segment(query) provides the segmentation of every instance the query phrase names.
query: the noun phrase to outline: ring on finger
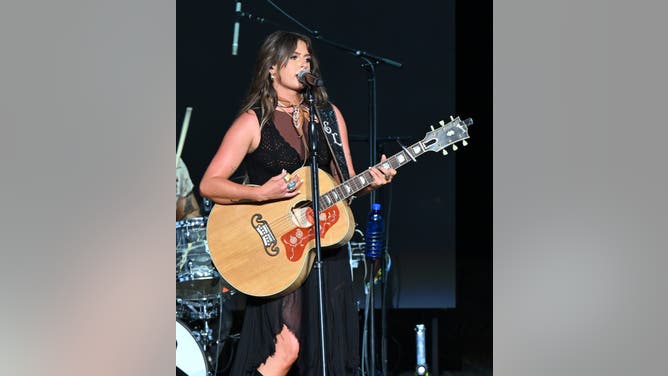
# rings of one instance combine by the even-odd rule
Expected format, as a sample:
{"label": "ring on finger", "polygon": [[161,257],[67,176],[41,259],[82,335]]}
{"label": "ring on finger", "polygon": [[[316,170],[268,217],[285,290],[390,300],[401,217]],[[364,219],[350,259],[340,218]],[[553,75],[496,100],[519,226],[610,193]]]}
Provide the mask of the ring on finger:
{"label": "ring on finger", "polygon": [[391,177],[391,175],[389,174],[385,174],[385,176],[384,174],[385,180],[389,181]]}
{"label": "ring on finger", "polygon": [[292,191],[294,190],[296,185],[295,181],[289,181],[287,184],[288,191]]}

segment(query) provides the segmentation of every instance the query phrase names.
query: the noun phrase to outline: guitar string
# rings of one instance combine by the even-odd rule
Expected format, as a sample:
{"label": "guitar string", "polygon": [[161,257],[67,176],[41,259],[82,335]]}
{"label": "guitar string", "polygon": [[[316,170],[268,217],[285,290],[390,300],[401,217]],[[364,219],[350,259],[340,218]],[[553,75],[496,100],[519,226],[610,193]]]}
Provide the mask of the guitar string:
{"label": "guitar string", "polygon": [[[367,170],[354,176],[324,193],[317,198],[320,200],[331,192],[335,192],[341,187],[347,184],[353,186],[355,189],[355,193],[358,192],[368,186],[367,182],[371,182],[372,178]],[[311,226],[303,227],[298,226],[292,218],[292,212],[288,212],[286,215],[280,216],[272,222],[275,226],[280,227],[284,225],[293,225],[300,228],[309,229],[315,226],[311,223]],[[394,168],[401,167],[403,164],[397,161],[396,158],[402,152],[400,152],[384,161],[390,164]],[[341,194],[337,194],[338,199],[334,200],[330,205],[325,208],[320,210],[320,213],[335,205],[342,200]],[[360,188],[357,183],[355,182],[355,178],[364,177],[365,181]],[[305,207],[299,207],[299,202],[297,202],[296,209],[300,209]],[[375,166],[374,167],[382,166],[382,163]],[[281,237],[285,235],[284,233]]]}
{"label": "guitar string", "polygon": [[[272,222],[276,227],[280,227],[293,225],[300,228],[307,229],[314,227],[311,222],[311,226],[306,227],[302,227],[298,226],[292,218],[293,214],[291,211],[292,209],[289,212],[277,218]],[[339,185],[329,190],[318,197],[319,200],[326,196],[329,193],[335,190],[344,184],[348,183],[350,185],[357,186],[357,184],[352,181],[355,177],[357,177],[361,175],[368,175],[367,171],[361,173]],[[329,206],[325,208],[320,210],[320,213],[332,206],[341,201],[341,199],[335,201]],[[298,206],[301,204],[297,201],[296,209],[305,208]],[[357,189],[356,192],[362,189],[369,184]],[[314,239],[314,237],[309,240],[310,241]],[[281,237],[285,235],[284,233]],[[369,177],[367,176],[367,180]]]}
{"label": "guitar string", "polygon": [[[387,163],[394,168],[398,168],[409,162],[422,154],[426,151],[419,142],[410,146],[410,149],[402,148],[405,149],[392,156],[385,161],[372,167],[377,167],[382,166],[383,163]],[[367,170],[361,173],[354,176],[319,196],[318,199],[321,200],[331,192],[337,193],[336,191],[341,187],[347,184],[353,186],[355,189],[352,195],[368,186],[373,178]],[[295,222],[292,218],[293,213],[289,212],[283,216],[276,219],[273,223],[279,226],[292,224],[296,226]],[[321,210],[321,212],[332,206],[333,206],[344,198],[351,197],[345,195],[341,196],[340,193],[335,196],[336,199],[327,207]],[[410,158],[400,162],[397,158],[405,152]],[[363,176],[365,180],[361,187],[358,187],[358,183],[354,180]],[[408,150],[414,150],[413,148],[419,145],[421,150],[412,152]],[[313,227],[313,225],[306,227],[302,227],[307,229]],[[295,208],[304,208],[298,206]]]}
{"label": "guitar string", "polygon": [[[319,201],[334,192],[335,197],[327,208],[321,210],[321,212],[329,207],[333,206],[338,202],[353,195],[371,184],[373,177],[367,170],[352,177],[340,184],[325,192],[319,196]],[[385,161],[374,166],[375,167],[380,167],[384,163],[388,163],[393,168],[398,168],[411,161],[409,159],[405,159],[403,163],[398,161],[398,156],[408,151],[403,151],[392,156]],[[344,186],[352,186],[354,189],[348,194],[340,192]],[[292,221],[290,214],[289,214],[282,218],[277,219],[277,221],[284,220]],[[364,179],[361,186],[355,181],[362,177]],[[419,157],[419,154],[415,155]]]}

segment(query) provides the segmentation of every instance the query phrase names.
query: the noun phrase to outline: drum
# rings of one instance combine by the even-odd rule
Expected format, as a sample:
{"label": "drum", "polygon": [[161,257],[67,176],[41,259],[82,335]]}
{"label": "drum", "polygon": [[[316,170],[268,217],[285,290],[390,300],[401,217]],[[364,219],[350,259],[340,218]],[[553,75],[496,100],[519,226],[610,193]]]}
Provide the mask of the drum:
{"label": "drum", "polygon": [[207,219],[203,217],[180,220],[176,222],[176,297],[183,299],[208,299],[216,296],[222,291],[222,282],[219,274],[212,262],[206,240],[206,227]]}
{"label": "drum", "polygon": [[188,328],[177,320],[176,323],[176,367],[189,376],[208,376],[208,366],[203,352]]}
{"label": "drum", "polygon": [[218,296],[211,296],[213,297],[208,297],[196,299],[188,299],[176,298],[176,317],[186,322],[189,322],[195,320],[209,320],[217,317],[221,309],[221,298]]}

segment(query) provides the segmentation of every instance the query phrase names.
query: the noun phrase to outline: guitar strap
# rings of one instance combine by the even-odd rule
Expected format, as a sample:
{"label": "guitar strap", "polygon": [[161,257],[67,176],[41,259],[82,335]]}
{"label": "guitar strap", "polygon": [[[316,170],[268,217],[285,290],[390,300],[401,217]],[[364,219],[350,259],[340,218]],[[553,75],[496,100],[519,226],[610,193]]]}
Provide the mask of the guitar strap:
{"label": "guitar strap", "polygon": [[348,170],[342,143],[340,137],[340,132],[338,123],[336,119],[336,115],[332,105],[328,102],[321,108],[316,108],[316,112],[318,117],[330,151],[334,159],[337,174],[341,181],[342,182],[350,178],[350,173]]}

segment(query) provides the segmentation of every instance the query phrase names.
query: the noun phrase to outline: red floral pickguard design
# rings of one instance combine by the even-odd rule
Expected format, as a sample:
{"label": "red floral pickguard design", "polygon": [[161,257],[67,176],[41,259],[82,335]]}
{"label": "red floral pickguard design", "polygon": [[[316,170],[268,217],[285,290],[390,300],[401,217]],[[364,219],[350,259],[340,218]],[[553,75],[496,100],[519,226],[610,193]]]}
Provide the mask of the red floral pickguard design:
{"label": "red floral pickguard design", "polygon": [[[306,246],[310,241],[314,239],[314,227],[313,226],[306,228],[296,227],[283,235],[280,238],[285,247],[286,251],[285,253],[289,261],[295,262],[299,261],[302,257]],[[339,208],[335,205],[321,212],[320,229],[322,239],[328,230],[339,220]],[[310,223],[313,223],[313,212],[312,208],[307,208],[307,217]]]}

